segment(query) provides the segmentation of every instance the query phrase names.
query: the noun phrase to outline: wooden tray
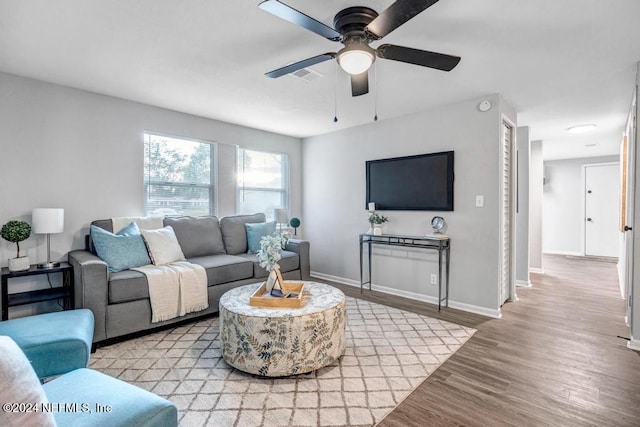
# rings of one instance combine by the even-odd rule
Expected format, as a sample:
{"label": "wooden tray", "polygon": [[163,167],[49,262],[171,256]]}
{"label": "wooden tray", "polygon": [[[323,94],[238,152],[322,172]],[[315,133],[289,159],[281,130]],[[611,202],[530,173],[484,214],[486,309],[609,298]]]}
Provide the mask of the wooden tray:
{"label": "wooden tray", "polygon": [[283,290],[295,292],[299,295],[293,298],[284,298],[271,296],[266,290],[266,282],[263,282],[259,288],[250,296],[250,306],[280,308],[300,308],[302,305],[302,296],[304,287],[304,283],[298,282],[285,282],[282,283]]}

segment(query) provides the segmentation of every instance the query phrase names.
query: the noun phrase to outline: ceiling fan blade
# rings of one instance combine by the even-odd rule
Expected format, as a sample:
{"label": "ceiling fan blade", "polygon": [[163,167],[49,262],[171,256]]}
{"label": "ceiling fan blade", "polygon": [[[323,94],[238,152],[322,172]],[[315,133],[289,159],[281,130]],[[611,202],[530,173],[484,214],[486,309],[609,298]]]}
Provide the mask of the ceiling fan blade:
{"label": "ceiling fan blade", "polygon": [[352,95],[353,97],[363,95],[369,93],[368,76],[368,70],[360,74],[351,75],[351,81]]}
{"label": "ceiling fan blade", "polygon": [[307,67],[329,60],[335,58],[336,53],[327,53],[309,58],[280,68],[269,72],[265,73],[266,76],[272,78],[276,78],[292,73],[301,69]]}
{"label": "ceiling fan blade", "polygon": [[276,0],[267,0],[259,3],[259,8],[268,12],[280,18],[302,27],[328,39],[334,41],[340,41],[341,35],[336,30],[318,21],[295,9]]}
{"label": "ceiling fan blade", "polygon": [[366,31],[379,39],[382,38],[420,13],[437,2],[439,0],[423,0],[419,1],[413,0],[397,0],[392,4],[377,17],[366,27]]}
{"label": "ceiling fan blade", "polygon": [[445,71],[450,71],[457,66],[461,59],[461,57],[400,46],[388,44],[380,45],[376,50],[378,57],[385,59],[393,60],[413,64]]}

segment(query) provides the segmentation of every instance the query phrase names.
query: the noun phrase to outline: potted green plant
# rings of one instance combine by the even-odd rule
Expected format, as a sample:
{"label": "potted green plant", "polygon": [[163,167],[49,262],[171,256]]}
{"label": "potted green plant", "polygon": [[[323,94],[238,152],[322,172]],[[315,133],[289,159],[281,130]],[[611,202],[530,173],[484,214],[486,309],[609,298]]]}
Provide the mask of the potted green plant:
{"label": "potted green plant", "polygon": [[0,232],[1,237],[10,242],[17,244],[17,256],[8,260],[9,265],[8,266],[10,271],[21,271],[30,269],[30,264],[28,256],[20,256],[20,249],[19,242],[23,241],[30,237],[31,231],[31,227],[27,222],[23,221],[12,220],[4,224]]}
{"label": "potted green plant", "polygon": [[368,220],[370,224],[369,234],[380,235],[382,234],[382,225],[390,220],[388,218],[375,212],[370,212]]}
{"label": "potted green plant", "polygon": [[285,247],[289,238],[289,233],[275,233],[272,235],[263,236],[260,241],[260,245],[261,249],[256,253],[259,261],[259,265],[267,270],[269,274],[266,285],[267,292],[272,292],[276,280],[277,274],[276,270],[280,269],[278,262],[281,258],[281,252]]}
{"label": "potted green plant", "polygon": [[292,218],[291,218],[289,222],[290,226],[294,228],[294,235],[297,235],[297,228],[300,227],[301,223],[300,219],[296,217]]}

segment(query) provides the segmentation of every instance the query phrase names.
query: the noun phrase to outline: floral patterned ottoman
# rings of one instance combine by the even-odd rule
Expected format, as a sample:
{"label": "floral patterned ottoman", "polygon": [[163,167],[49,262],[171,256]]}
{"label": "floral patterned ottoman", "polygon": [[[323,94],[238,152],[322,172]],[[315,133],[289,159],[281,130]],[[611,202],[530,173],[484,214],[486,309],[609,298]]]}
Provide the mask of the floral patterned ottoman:
{"label": "floral patterned ottoman", "polygon": [[339,290],[329,285],[304,281],[303,306],[299,308],[266,308],[249,306],[250,295],[261,285],[259,283],[240,287],[228,291],[221,297],[219,306],[220,316],[220,333],[223,349],[223,358],[230,365],[245,372],[262,376],[274,377],[294,375],[310,372],[333,363],[345,352],[345,334],[346,302],[344,294]]}

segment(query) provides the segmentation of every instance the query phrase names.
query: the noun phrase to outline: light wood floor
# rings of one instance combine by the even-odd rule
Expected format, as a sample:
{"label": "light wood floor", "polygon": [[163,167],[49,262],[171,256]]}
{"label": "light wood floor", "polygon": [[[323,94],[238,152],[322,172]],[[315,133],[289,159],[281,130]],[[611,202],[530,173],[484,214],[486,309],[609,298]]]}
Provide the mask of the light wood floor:
{"label": "light wood floor", "polygon": [[380,427],[433,426],[465,425],[470,426],[533,425],[584,426],[640,426],[640,353],[626,349],[627,341],[616,336],[629,336],[624,322],[625,304],[620,297],[617,280],[616,265],[612,263],[547,255],[544,260],[545,274],[532,274],[533,288],[518,288],[519,301],[503,305],[503,319],[491,319],[451,309],[444,309],[440,313],[431,305],[385,294],[365,291],[362,295],[357,287],[338,285],[346,294],[476,328],[478,332],[388,416],[381,422]]}

